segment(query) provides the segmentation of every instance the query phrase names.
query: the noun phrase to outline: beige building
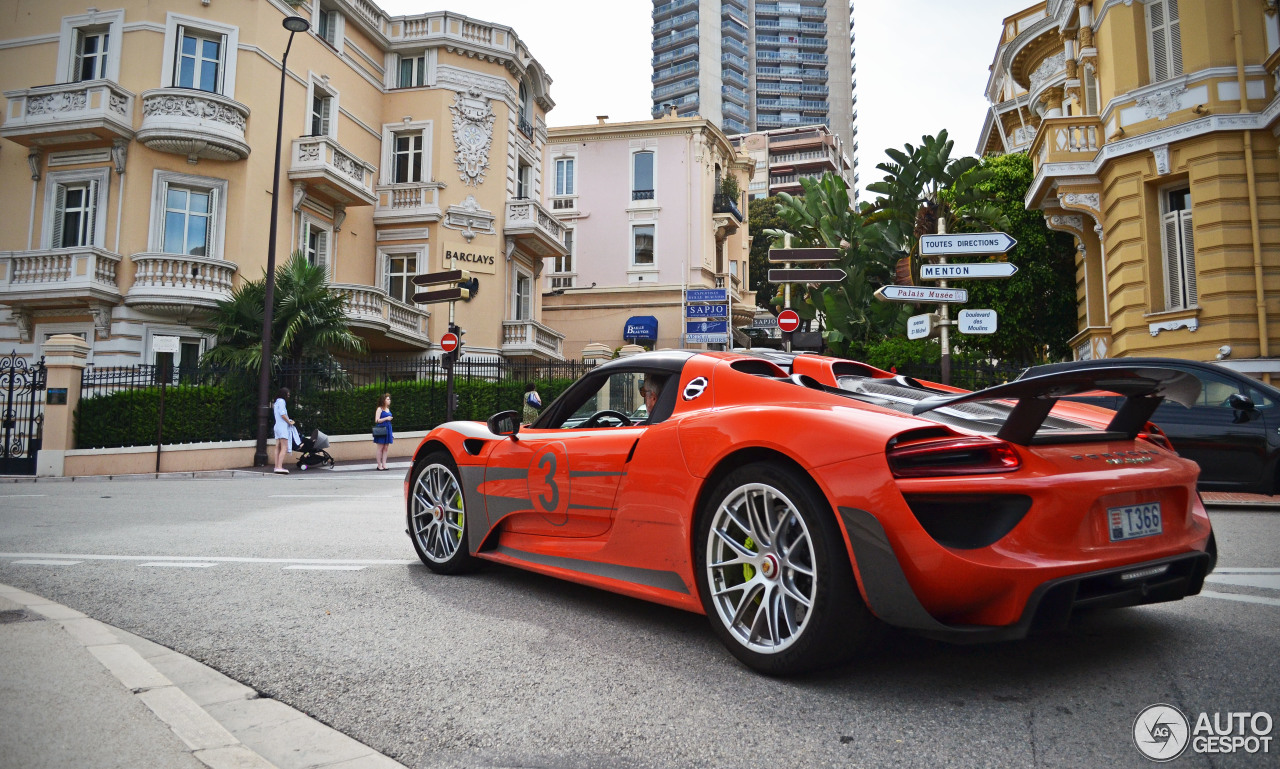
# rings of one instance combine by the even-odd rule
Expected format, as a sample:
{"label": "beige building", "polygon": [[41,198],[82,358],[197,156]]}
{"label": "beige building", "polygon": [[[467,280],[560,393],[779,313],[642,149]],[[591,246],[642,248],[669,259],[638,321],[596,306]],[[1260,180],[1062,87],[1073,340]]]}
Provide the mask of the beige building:
{"label": "beige building", "polygon": [[[819,179],[827,173],[833,173],[848,180],[852,171],[850,160],[838,135],[834,134],[823,124],[784,128],[737,135],[730,137],[735,147],[749,155],[754,162],[755,174],[748,189],[750,201],[784,192],[795,195],[803,194],[800,178]],[[857,188],[850,186],[850,196],[856,201]]]}
{"label": "beige building", "polygon": [[1074,234],[1078,242],[1077,281],[1079,332],[1072,342],[1077,359],[1155,355],[1220,362],[1257,376],[1280,375],[1280,186],[1278,73],[1280,69],[1280,20],[1273,0],[1048,0],[1005,19],[986,94],[992,105],[978,150],[985,153],[1023,151],[1031,154],[1036,172],[1026,206],[1043,210],[1051,228]]}
{"label": "beige building", "polygon": [[[712,121],[698,117],[676,117],[674,111],[651,121],[594,124],[551,128],[547,145],[544,195],[546,204],[566,224],[569,254],[548,261],[548,280],[542,306],[547,323],[565,334],[565,355],[576,358],[584,347],[594,342],[613,349],[632,341],[651,348],[704,346],[713,316],[696,317],[707,308],[688,309],[685,300],[687,289],[724,289],[728,328],[750,326],[753,309],[748,275],[749,245],[745,194],[754,166]],[[733,177],[738,194],[725,194],[723,180]]]}
{"label": "beige building", "polygon": [[540,360],[561,360],[563,336],[540,323],[542,260],[565,254],[563,225],[540,203],[551,80],[512,29],[447,12],[391,17],[366,0],[316,0],[293,7],[279,0],[218,0],[212,3],[127,1],[98,10],[56,0],[16,0],[0,42],[0,89],[5,97],[0,130],[0,205],[8,213],[0,233],[0,346],[32,354],[53,333],[74,333],[86,339],[98,366],[158,362],[157,337],[178,337],[182,363],[192,362],[216,340],[198,329],[212,307],[243,280],[262,276],[266,259],[282,58],[290,34],[281,25],[286,16],[302,15],[311,27],[293,37],[284,82],[278,261],[300,248],[346,296],[350,324],[378,354],[429,354],[449,321],[449,304],[414,305],[412,275],[456,267],[469,269],[479,278],[479,296],[455,307],[470,352]]}

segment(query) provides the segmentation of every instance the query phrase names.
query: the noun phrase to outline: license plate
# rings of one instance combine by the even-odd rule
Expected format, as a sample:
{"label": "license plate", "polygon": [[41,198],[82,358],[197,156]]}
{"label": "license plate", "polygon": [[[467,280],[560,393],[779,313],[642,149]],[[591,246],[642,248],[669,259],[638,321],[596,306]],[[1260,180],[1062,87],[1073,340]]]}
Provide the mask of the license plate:
{"label": "license plate", "polygon": [[1162,534],[1161,505],[1157,502],[1138,505],[1108,508],[1110,538],[1112,542],[1127,540]]}

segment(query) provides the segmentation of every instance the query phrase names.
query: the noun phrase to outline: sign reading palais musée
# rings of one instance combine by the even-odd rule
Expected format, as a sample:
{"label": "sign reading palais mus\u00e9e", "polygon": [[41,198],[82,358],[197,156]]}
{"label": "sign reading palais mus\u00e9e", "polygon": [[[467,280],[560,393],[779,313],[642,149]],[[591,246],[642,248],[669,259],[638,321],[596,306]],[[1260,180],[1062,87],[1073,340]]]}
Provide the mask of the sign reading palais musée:
{"label": "sign reading palais mus\u00e9e", "polygon": [[443,269],[458,269],[467,270],[474,273],[496,274],[497,254],[497,247],[487,247],[470,244],[444,242],[443,247]]}

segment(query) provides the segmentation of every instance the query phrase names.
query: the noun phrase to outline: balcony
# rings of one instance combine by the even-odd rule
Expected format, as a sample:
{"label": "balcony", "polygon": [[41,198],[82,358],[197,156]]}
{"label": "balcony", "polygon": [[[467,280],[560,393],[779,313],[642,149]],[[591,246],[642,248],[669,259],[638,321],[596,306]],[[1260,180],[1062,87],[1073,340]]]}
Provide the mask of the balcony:
{"label": "balcony", "polygon": [[735,67],[744,74],[749,72],[749,66],[747,61],[741,57],[731,53],[722,53],[721,64]]}
{"label": "balcony", "polygon": [[660,38],[655,38],[651,49],[656,52],[667,49],[672,46],[680,44],[691,40],[695,40],[698,36],[698,28],[695,26],[692,28],[670,34]]}
{"label": "balcony", "polygon": [[669,97],[681,95],[698,90],[699,80],[696,76],[675,83],[657,88],[652,91],[652,100],[657,101]]}
{"label": "balcony", "polygon": [[808,95],[826,97],[829,93],[829,87],[822,85],[804,85],[792,82],[779,82],[757,81],[757,94],[785,94]]}
{"label": "balcony", "polygon": [[746,76],[732,69],[722,69],[722,79],[727,83],[736,86],[745,91],[750,85]]}
{"label": "balcony", "polygon": [[665,20],[652,26],[652,34],[658,35],[668,30],[681,28],[691,24],[696,24],[699,15],[696,10]]}
{"label": "balcony", "polygon": [[233,278],[238,269],[237,264],[220,259],[202,256],[162,253],[138,253],[130,257],[135,266],[134,280],[125,297],[125,304],[148,312],[183,317],[189,316],[192,310],[212,310],[218,302],[231,299]]}
{"label": "balcony", "polygon": [[738,120],[727,117],[724,117],[722,126],[727,134],[735,134],[748,133],[750,130],[746,124]]}
{"label": "balcony", "polygon": [[373,205],[379,201],[373,187],[375,166],[360,159],[327,136],[301,137],[292,141],[291,160],[288,176],[291,180],[305,182],[308,186],[308,192],[338,205]]}
{"label": "balcony", "polygon": [[786,53],[774,51],[761,51],[757,50],[757,60],[761,62],[783,62],[819,64],[826,65],[829,57],[825,54],[799,53]]}
{"label": "balcony", "polygon": [[737,201],[731,196],[721,193],[716,193],[713,197],[713,213],[731,215],[739,224],[743,222],[744,218],[737,205]]}
{"label": "balcony", "polygon": [[749,50],[746,44],[730,37],[722,37],[722,49],[738,56],[744,59],[749,55]]}
{"label": "balcony", "polygon": [[724,21],[721,27],[722,35],[726,41],[732,39],[736,42],[741,43],[744,47],[749,40],[749,32],[744,23],[740,22],[736,19],[731,18]]}
{"label": "balcony", "polygon": [[76,146],[109,145],[116,139],[132,139],[134,94],[105,79],[8,91],[3,94],[8,101],[0,136],[26,146]]}
{"label": "balcony", "polygon": [[652,60],[652,66],[656,68],[669,62],[673,63],[688,58],[697,56],[699,51],[698,44],[695,43],[684,47],[655,56]]}
{"label": "balcony", "polygon": [[558,361],[564,360],[562,349],[564,335],[542,324],[532,320],[508,320],[503,322],[503,339],[501,351],[504,356],[521,357]]}
{"label": "balcony", "polygon": [[826,50],[826,38],[762,35],[757,34],[756,39],[757,46],[797,46],[803,48],[811,48],[821,50]]}
{"label": "balcony", "polygon": [[782,78],[808,80],[815,80],[826,83],[829,74],[824,70],[810,69],[802,69],[795,67],[758,66],[756,70],[757,77],[774,78]]}
{"label": "balcony", "polygon": [[432,222],[439,221],[442,215],[439,203],[439,190],[441,185],[436,182],[419,182],[384,185],[378,185],[375,190],[377,198],[373,217],[375,223],[380,224],[395,222]]}
{"label": "balcony", "polygon": [[248,107],[220,94],[181,88],[162,88],[142,92],[143,117],[136,139],[151,150],[187,156],[189,160],[200,158],[224,161],[242,160],[251,153],[245,137],[249,111]]}
{"label": "balcony", "polygon": [[674,1],[655,7],[653,14],[654,21],[660,21],[666,18],[672,14],[690,8],[697,8],[699,0],[674,0]]}
{"label": "balcony", "polygon": [[345,302],[346,315],[351,326],[356,329],[369,330],[420,349],[430,348],[428,329],[429,312],[412,305],[401,302],[388,296],[384,290],[366,285],[333,283],[330,287],[342,295]]}
{"label": "balcony", "polygon": [[656,70],[651,77],[651,81],[656,85],[663,82],[682,75],[692,72],[696,72],[698,68],[697,62],[687,62],[666,69]]}
{"label": "balcony", "polygon": [[512,239],[520,249],[539,258],[566,256],[568,252],[564,244],[564,226],[555,216],[537,201],[527,199],[507,200],[505,223],[503,229],[505,237]]}
{"label": "balcony", "polygon": [[26,308],[51,308],[84,307],[119,304],[121,298],[117,278],[120,256],[97,247],[78,247],[34,251],[0,252],[0,304]]}
{"label": "balcony", "polygon": [[1030,155],[1034,160],[1036,172],[1046,163],[1069,162],[1092,162],[1105,142],[1104,129],[1098,116],[1075,116],[1073,117],[1050,118],[1042,121],[1031,147]]}
{"label": "balcony", "polygon": [[741,121],[745,121],[749,119],[749,113],[747,109],[736,104],[730,101],[723,101],[721,110],[724,115],[732,117]]}
{"label": "balcony", "polygon": [[826,23],[803,22],[785,21],[765,19],[759,19],[756,25],[757,29],[763,32],[805,32],[825,36],[827,32],[827,27]]}
{"label": "balcony", "polygon": [[[809,19],[826,20],[826,10],[824,6],[816,7],[802,7],[797,10],[793,8],[785,8],[785,14],[793,16],[797,15],[802,18]],[[780,16],[782,10],[777,3],[758,3],[755,7],[757,16]]]}

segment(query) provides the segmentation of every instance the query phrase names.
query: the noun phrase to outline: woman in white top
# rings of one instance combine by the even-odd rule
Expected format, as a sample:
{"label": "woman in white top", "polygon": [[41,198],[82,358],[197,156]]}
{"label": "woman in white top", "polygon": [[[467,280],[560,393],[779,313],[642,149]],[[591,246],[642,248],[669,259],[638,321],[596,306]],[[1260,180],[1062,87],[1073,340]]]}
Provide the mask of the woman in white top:
{"label": "woman in white top", "polygon": [[286,387],[279,390],[273,405],[274,419],[274,436],[276,440],[275,473],[280,474],[289,474],[288,470],[283,467],[284,458],[289,451],[290,435],[290,427],[296,423],[287,414],[286,400],[290,395],[290,390]]}

